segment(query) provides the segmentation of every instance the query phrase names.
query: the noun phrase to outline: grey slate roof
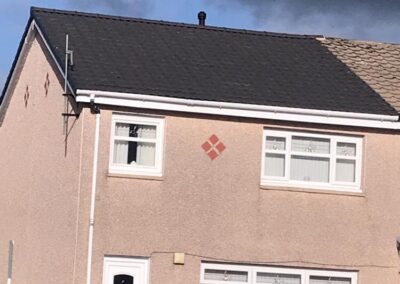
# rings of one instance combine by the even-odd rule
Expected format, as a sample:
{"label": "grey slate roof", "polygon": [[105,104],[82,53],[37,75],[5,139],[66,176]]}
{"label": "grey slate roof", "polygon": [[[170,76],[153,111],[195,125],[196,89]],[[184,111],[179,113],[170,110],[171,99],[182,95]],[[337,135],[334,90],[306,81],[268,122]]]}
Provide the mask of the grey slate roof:
{"label": "grey slate roof", "polygon": [[231,29],[138,19],[37,8],[31,8],[31,16],[40,28],[61,66],[64,66],[65,34],[69,33],[70,47],[74,52],[74,68],[69,73],[70,82],[74,89],[86,89],[122,92],[211,101],[218,101],[288,107],[366,113],[394,115],[398,113],[370,87],[356,75],[313,36],[292,35]]}

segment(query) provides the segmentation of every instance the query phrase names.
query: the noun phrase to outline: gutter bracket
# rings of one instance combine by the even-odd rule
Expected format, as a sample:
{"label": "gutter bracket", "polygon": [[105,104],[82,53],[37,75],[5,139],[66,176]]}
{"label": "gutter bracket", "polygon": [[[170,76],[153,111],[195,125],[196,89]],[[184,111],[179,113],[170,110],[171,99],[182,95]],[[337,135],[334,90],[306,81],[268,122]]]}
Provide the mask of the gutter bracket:
{"label": "gutter bracket", "polygon": [[95,97],[92,93],[92,95],[90,95],[90,109],[92,114],[99,114],[100,112],[100,108],[95,102]]}

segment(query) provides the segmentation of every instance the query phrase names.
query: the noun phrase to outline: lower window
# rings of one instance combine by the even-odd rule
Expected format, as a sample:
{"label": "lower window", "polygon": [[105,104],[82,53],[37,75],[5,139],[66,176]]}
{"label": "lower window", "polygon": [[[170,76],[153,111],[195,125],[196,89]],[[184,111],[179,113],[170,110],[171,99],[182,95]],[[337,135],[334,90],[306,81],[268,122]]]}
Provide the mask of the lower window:
{"label": "lower window", "polygon": [[274,267],[239,265],[235,265],[215,263],[202,263],[201,268],[201,284],[218,284],[222,283],[229,284],[238,284],[242,283],[251,284],[261,283],[272,284],[357,284],[357,272],[335,271],[331,271],[307,269],[286,268]]}

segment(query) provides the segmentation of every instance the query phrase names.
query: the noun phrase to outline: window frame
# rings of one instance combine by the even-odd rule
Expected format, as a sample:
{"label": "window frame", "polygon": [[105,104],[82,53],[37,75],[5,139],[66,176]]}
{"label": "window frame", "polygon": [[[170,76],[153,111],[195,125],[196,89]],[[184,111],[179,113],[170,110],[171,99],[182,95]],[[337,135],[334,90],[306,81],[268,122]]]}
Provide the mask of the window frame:
{"label": "window frame", "polygon": [[[158,117],[135,114],[112,114],[111,125],[109,159],[109,173],[113,174],[136,175],[162,177],[162,173],[164,140],[164,128],[165,122],[163,117]],[[154,166],[132,165],[127,165],[114,163],[114,152],[115,140],[148,142],[155,143],[155,162]],[[156,127],[156,139],[148,138],[118,137],[115,133],[116,123],[136,124],[143,125],[150,125]]]}
{"label": "window frame", "polygon": [[[363,143],[363,137],[359,136],[350,136],[333,134],[324,134],[300,131],[278,130],[268,128],[264,128],[263,133],[261,165],[261,186],[292,187],[310,189],[316,189],[338,191],[361,193],[361,182]],[[314,182],[290,180],[291,155],[329,158],[329,182]],[[330,154],[311,153],[291,151],[291,140],[295,136],[324,139],[330,139]],[[285,160],[284,177],[270,176],[265,176],[265,157],[266,153],[285,154]],[[356,164],[355,167],[355,182],[344,182],[336,181],[336,173],[337,159],[354,160]],[[285,150],[266,150],[266,140],[267,136],[285,138]],[[346,143],[351,143],[356,145],[356,151],[355,156],[345,156],[337,155],[337,143],[341,142]]]}
{"label": "window frame", "polygon": [[[228,264],[221,263],[217,263],[201,262],[200,279],[200,284],[257,284],[257,273],[273,273],[282,274],[299,275],[301,280],[301,284],[309,284],[310,280],[310,277],[314,276],[325,277],[332,277],[347,278],[351,279],[351,284],[357,284],[358,278],[358,272],[356,271],[333,270],[313,269],[289,267],[268,266],[254,265]],[[209,280],[204,279],[205,271],[207,269],[225,270],[234,271],[244,271],[248,272],[248,278],[246,282]]]}

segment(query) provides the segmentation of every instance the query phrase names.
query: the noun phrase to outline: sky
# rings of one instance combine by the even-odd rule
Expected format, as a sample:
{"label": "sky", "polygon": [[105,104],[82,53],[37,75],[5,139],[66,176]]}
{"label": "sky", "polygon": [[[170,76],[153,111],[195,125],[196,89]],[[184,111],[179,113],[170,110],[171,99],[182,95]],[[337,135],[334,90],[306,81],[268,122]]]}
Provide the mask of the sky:
{"label": "sky", "polygon": [[188,23],[197,23],[197,14],[201,9],[207,12],[206,24],[208,25],[287,33],[320,35],[356,39],[395,43],[400,43],[400,0],[30,0],[0,0],[0,90],[2,90],[17,50],[18,45],[29,17],[29,10],[31,6],[100,13]]}

